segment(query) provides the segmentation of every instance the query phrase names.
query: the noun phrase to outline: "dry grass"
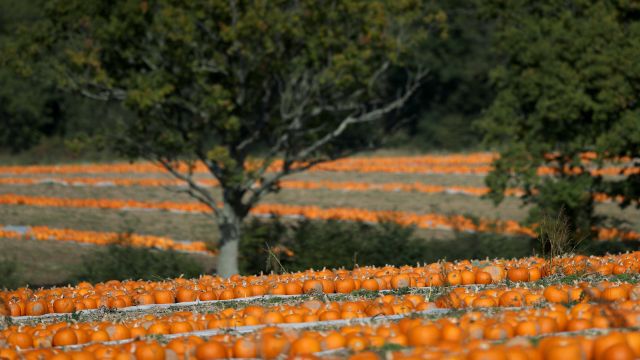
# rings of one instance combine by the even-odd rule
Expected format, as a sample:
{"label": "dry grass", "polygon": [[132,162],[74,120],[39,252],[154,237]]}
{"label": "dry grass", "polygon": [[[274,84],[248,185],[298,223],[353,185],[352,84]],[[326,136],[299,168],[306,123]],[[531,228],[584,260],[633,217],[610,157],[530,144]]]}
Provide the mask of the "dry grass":
{"label": "dry grass", "polygon": [[[201,214],[182,214],[148,211],[128,211],[81,209],[53,208],[43,208],[24,206],[12,206],[0,205],[0,218],[4,224],[17,225],[47,226],[55,228],[68,228],[91,231],[131,232],[133,233],[165,236],[180,240],[208,240],[216,242],[218,238],[218,230],[209,217]],[[426,239],[445,239],[452,236],[451,231],[418,229],[415,233],[419,236]]]}
{"label": "dry grass", "polygon": [[152,211],[129,211],[125,212],[112,210],[58,208],[43,208],[24,206],[10,206],[2,205],[0,209],[0,217],[2,224],[15,225],[32,225],[47,226],[55,228],[68,228],[89,231],[129,232],[169,237],[179,240],[214,240],[218,238],[217,227],[213,224],[208,216],[201,214],[185,214],[167,213]]}
{"label": "dry grass", "polygon": [[561,208],[557,215],[551,216],[545,213],[538,229],[538,238],[540,242],[540,247],[543,252],[542,256],[546,259],[552,273],[562,273],[562,257],[572,254],[575,250],[585,239],[583,238],[576,238],[575,234],[571,233],[570,228],[569,219]]}
{"label": "dry grass", "polygon": [[[91,245],[68,242],[52,241],[24,240],[6,239],[0,238],[0,253],[4,258],[13,260],[19,267],[20,280],[33,286],[40,286],[60,284],[74,274],[74,270],[82,264],[82,258],[95,252],[98,247]],[[203,266],[208,272],[214,267],[214,257],[200,254],[189,254],[195,261]]]}
{"label": "dry grass", "polygon": [[573,238],[569,228],[569,222],[563,211],[561,210],[556,217],[552,217],[547,214],[545,214],[540,224],[538,237],[539,237],[541,248],[544,252],[543,256],[546,258],[551,259],[557,258],[570,253],[574,250],[577,245]]}
{"label": "dry grass", "polygon": [[[522,207],[518,199],[508,198],[499,207],[495,207],[491,202],[478,197],[456,194],[443,194],[439,193],[431,194],[404,192],[361,191],[336,191],[320,190],[283,190],[277,194],[270,194],[264,198],[264,203],[281,203],[299,205],[313,205],[323,207],[350,207],[374,210],[393,210],[423,213],[464,214],[493,219],[508,219],[521,220],[526,217],[528,208]],[[133,199],[144,201],[165,201],[188,202],[194,201],[189,195],[182,193],[177,193],[161,187],[73,187],[50,184],[42,184],[30,186],[20,186],[0,185],[0,193],[12,193],[33,196],[46,196],[72,198]],[[220,198],[219,191],[215,190],[215,196]]]}
{"label": "dry grass", "polygon": [[[351,181],[375,183],[388,183],[392,182],[409,183],[413,183],[418,182],[428,184],[446,186],[470,186],[481,187],[485,186],[483,176],[470,175],[430,174],[377,173],[337,172],[306,172],[290,176],[288,179],[296,180],[319,181],[323,180],[338,181]],[[119,178],[132,179],[148,178],[153,179],[172,179],[171,175],[159,173],[126,173],[122,174],[114,173],[92,174],[85,174],[80,173],[67,175],[35,174],[20,175],[19,177],[45,179],[61,177],[92,178],[121,179]],[[206,174],[197,174],[196,179],[211,179],[211,176]],[[7,178],[16,177],[15,175],[7,174],[0,174],[0,178]]]}

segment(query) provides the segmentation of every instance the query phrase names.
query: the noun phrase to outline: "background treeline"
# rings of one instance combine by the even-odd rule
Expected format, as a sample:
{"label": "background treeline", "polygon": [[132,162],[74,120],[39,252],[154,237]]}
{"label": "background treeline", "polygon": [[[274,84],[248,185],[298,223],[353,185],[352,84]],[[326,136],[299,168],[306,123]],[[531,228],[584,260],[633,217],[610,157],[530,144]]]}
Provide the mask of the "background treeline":
{"label": "background treeline", "polygon": [[[401,133],[387,145],[418,150],[458,151],[480,149],[482,136],[473,124],[494,97],[488,79],[489,70],[495,66],[497,59],[491,52],[492,23],[482,18],[473,2],[457,1],[442,1],[439,5],[447,15],[447,36],[443,38],[434,37],[424,52],[430,66],[430,74],[419,95],[415,97],[407,111],[413,115]],[[107,129],[117,126],[118,122],[130,115],[117,104],[91,100],[82,96],[60,92],[55,86],[53,81],[46,78],[47,68],[40,71],[37,77],[23,77],[6,67],[0,67],[0,145],[4,162],[49,162],[108,159],[113,157],[108,148]],[[41,15],[41,8],[33,1],[20,1],[0,0],[0,48],[11,41],[17,27],[30,27]]]}
{"label": "background treeline", "polygon": [[[118,105],[91,100],[79,95],[62,92],[48,75],[54,69],[37,69],[37,76],[16,72],[14,68],[7,66],[0,66],[0,151],[8,162],[44,162],[71,161],[79,156],[88,159],[113,156],[102,145],[106,130],[113,126],[127,114]],[[0,48],[6,49],[19,27],[28,29],[41,17],[41,9],[35,1],[22,1],[0,0]],[[0,65],[2,60],[12,54],[0,54]],[[87,146],[90,142],[94,146]]]}

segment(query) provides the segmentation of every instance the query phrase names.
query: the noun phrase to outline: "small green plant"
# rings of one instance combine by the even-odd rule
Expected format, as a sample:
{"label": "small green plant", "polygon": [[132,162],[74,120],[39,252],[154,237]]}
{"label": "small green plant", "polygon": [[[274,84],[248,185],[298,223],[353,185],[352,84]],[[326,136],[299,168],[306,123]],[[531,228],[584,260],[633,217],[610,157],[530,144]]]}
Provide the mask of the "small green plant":
{"label": "small green plant", "polygon": [[538,237],[540,248],[542,255],[547,261],[550,267],[551,273],[562,273],[562,268],[559,258],[570,253],[575,253],[577,248],[583,241],[585,237],[579,237],[581,233],[571,230],[571,220],[566,214],[562,206],[556,216],[552,217],[545,213],[542,218],[538,230]]}
{"label": "small green plant", "polygon": [[20,267],[18,263],[13,260],[2,257],[0,259],[0,289],[4,288],[9,289],[13,289],[23,285],[24,281],[20,277]]}
{"label": "small green plant", "polygon": [[575,233],[570,232],[570,227],[569,220],[565,214],[563,209],[561,208],[556,217],[552,217],[546,214],[543,217],[538,230],[538,238],[540,242],[540,246],[543,256],[548,259],[556,258],[569,253],[574,252],[583,239],[575,237]]}
{"label": "small green plant", "polygon": [[74,281],[83,281],[98,282],[110,280],[140,279],[149,280],[155,280],[182,276],[189,277],[195,277],[203,272],[203,268],[186,254],[171,251],[111,245],[85,257],[76,273]]}

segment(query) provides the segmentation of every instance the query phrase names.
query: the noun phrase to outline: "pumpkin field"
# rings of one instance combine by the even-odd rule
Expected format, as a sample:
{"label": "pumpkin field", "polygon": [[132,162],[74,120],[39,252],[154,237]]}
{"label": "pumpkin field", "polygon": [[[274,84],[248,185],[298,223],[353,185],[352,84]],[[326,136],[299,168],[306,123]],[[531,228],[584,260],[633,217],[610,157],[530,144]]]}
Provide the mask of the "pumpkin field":
{"label": "pumpkin field", "polygon": [[[594,256],[552,254],[514,259],[480,259],[411,264],[403,266],[357,266],[346,269],[315,268],[300,272],[237,275],[227,278],[204,274],[194,278],[111,281],[39,288],[29,286],[1,291],[0,357],[4,359],[138,359],[142,360],[243,358],[356,359],[632,359],[640,356],[640,274],[640,251],[616,255]],[[207,209],[180,192],[182,186],[161,169],[146,163],[97,165],[11,166],[0,167],[1,246],[4,253],[17,258],[34,248],[49,254],[30,270],[31,281],[54,284],[65,279],[49,275],[69,254],[124,241],[129,246],[179,251],[212,266],[217,254],[206,242],[217,242],[215,229],[205,217]],[[415,227],[421,236],[448,239],[455,230],[470,233],[494,232],[509,236],[536,237],[535,229],[521,224],[525,213],[515,188],[498,208],[482,197],[487,192],[482,179],[490,167],[491,154],[473,154],[394,156],[377,155],[336,161],[282,182],[282,191],[265,199],[250,215],[261,219],[274,214],[286,219],[337,220],[347,222],[392,222]],[[599,241],[640,241],[637,209],[619,210],[613,198],[597,198],[597,211],[627,219],[625,228],[599,228]],[[201,175],[197,181],[214,189],[218,184]]]}
{"label": "pumpkin field", "polygon": [[640,360],[640,0],[59,0],[0,0],[0,360],[209,360],[220,359],[317,360]]}
{"label": "pumpkin field", "polygon": [[[151,163],[134,163],[34,166],[0,166],[0,231],[1,237],[0,248],[7,257],[24,258],[24,249],[36,247],[44,253],[51,251],[50,255],[38,260],[38,265],[30,268],[26,278],[29,283],[38,285],[57,284],[66,281],[64,269],[57,278],[51,269],[63,267],[66,254],[124,241],[126,245],[183,251],[193,256],[210,268],[215,260],[215,248],[206,244],[218,242],[217,228],[206,215],[208,209],[183,192],[184,186],[160,168]],[[415,228],[420,237],[448,239],[454,232],[481,233],[536,237],[535,229],[523,224],[528,210],[519,199],[521,191],[512,188],[504,202],[497,206],[482,197],[489,191],[482,182],[494,155],[487,153],[409,156],[373,156],[347,159],[325,164],[281,183],[281,191],[268,197],[250,212],[252,217],[263,218],[274,215],[287,219],[334,220],[373,223],[388,221]],[[615,217],[624,224],[617,227],[600,227],[597,234],[600,241],[640,241],[640,211],[632,207],[621,210],[614,199],[601,196],[596,198],[597,212]],[[218,185],[203,172],[197,179],[202,184],[216,191]],[[611,166],[597,171],[615,174],[621,169]]]}
{"label": "pumpkin field", "polygon": [[630,359],[638,357],[640,350],[640,332],[635,331],[640,319],[638,277],[640,252],[599,257],[568,256],[545,259],[537,257],[508,260],[480,260],[436,263],[397,267],[360,267],[352,269],[320,269],[288,274],[235,276],[227,279],[206,275],[191,279],[180,278],[157,281],[110,281],[98,284],[80,283],[75,286],[45,289],[22,288],[1,293],[6,306],[0,354],[6,359],[222,359],[226,358],[375,359]]}

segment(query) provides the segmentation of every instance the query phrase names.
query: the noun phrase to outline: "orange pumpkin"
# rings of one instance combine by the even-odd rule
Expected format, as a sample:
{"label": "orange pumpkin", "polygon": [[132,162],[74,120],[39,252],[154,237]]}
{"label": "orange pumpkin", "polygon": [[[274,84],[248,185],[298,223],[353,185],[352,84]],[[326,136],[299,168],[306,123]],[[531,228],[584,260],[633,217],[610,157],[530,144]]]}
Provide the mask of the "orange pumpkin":
{"label": "orange pumpkin", "polygon": [[507,277],[510,281],[515,282],[524,282],[529,281],[530,276],[529,272],[530,271],[525,268],[517,267],[513,268],[510,268],[507,272]]}

